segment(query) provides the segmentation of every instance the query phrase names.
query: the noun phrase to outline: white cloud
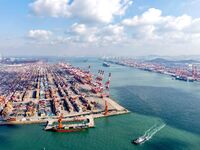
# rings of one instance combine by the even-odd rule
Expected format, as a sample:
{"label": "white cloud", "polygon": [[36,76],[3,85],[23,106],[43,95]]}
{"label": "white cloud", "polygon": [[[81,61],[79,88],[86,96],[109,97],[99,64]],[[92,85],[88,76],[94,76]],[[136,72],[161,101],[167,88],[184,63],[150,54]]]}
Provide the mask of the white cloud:
{"label": "white cloud", "polygon": [[30,30],[28,33],[28,38],[35,40],[48,40],[52,34],[52,32],[47,30],[41,30],[37,29],[39,30]]}
{"label": "white cloud", "polygon": [[166,19],[161,16],[162,12],[161,10],[153,8],[150,8],[149,10],[145,12],[140,16],[134,16],[133,18],[125,19],[122,21],[122,24],[129,26],[145,25],[146,24],[157,24],[161,23]]}
{"label": "white cloud", "polygon": [[123,26],[115,24],[111,24],[103,26],[101,26],[101,28],[96,27],[92,27],[85,24],[81,24],[75,23],[69,29],[66,33],[66,35],[70,38],[71,42],[80,43],[84,43],[84,45],[99,45],[97,46],[103,45],[107,45],[116,44],[125,39],[124,27]]}
{"label": "white cloud", "polygon": [[195,18],[195,19],[190,16],[185,14],[178,16],[168,16],[162,15],[162,11],[154,8],[150,8],[141,15],[134,16],[131,18],[127,18],[120,22],[124,25],[125,31],[129,44],[129,46],[138,47],[138,49],[142,49],[147,54],[156,53],[160,52],[160,54],[171,54],[169,55],[184,53],[190,54],[191,53],[195,53],[199,50],[200,36],[200,18]]}
{"label": "white cloud", "polygon": [[165,40],[169,39],[170,41],[175,40],[174,43],[177,40],[183,39],[183,40],[187,39],[189,40],[193,36],[192,30],[193,30],[197,31],[200,27],[197,25],[200,25],[200,19],[194,19],[190,16],[183,14],[185,15],[177,16],[178,17],[172,16],[163,16],[161,10],[153,8],[150,8],[140,16],[133,16],[132,18],[124,19],[122,22],[122,24],[128,27],[136,32],[135,35],[141,35],[143,39],[144,38],[157,39],[165,39]]}
{"label": "white cloud", "polygon": [[100,30],[99,29],[99,33],[98,33],[100,41],[99,42],[105,45],[114,44],[118,44],[123,41],[125,40],[126,36],[124,32],[124,27],[120,25],[114,24],[116,25],[111,24],[109,25],[108,25],[104,27]]}
{"label": "white cloud", "polygon": [[186,32],[196,33],[200,33],[200,18],[195,18],[197,19],[193,19],[190,26],[185,29]]}
{"label": "white cloud", "polygon": [[70,16],[69,7],[67,4],[69,0],[38,0],[34,1],[34,2],[30,4],[30,7],[34,14],[40,16],[45,16],[60,17],[60,16],[63,17],[63,16],[65,17]]}
{"label": "white cloud", "polygon": [[74,23],[71,28],[71,32],[73,32],[79,34],[85,34],[87,31],[86,26],[87,25],[83,24]]}
{"label": "white cloud", "polygon": [[124,15],[128,7],[132,4],[132,0],[73,0],[71,4],[69,4],[69,0],[35,0],[34,2],[30,4],[30,6],[34,14],[41,16],[62,17],[72,17],[77,18],[82,21],[86,21],[108,23],[112,22],[114,17],[117,16]]}
{"label": "white cloud", "polygon": [[169,27],[176,30],[182,30],[190,26],[192,22],[192,18],[190,16],[186,15],[181,15],[183,16],[175,17],[170,17],[170,19],[168,19],[166,23],[166,27]]}
{"label": "white cloud", "polygon": [[85,24],[74,23],[68,30],[66,33],[69,38],[70,36],[71,42],[83,43],[92,42],[96,42],[97,40],[96,34],[98,31],[99,30],[95,27],[90,27]]}
{"label": "white cloud", "polygon": [[128,7],[128,6],[132,4],[132,1],[130,0],[74,0],[74,2],[72,4],[70,9],[72,13],[72,15],[86,21],[94,21],[108,23],[113,21],[114,16],[119,15],[124,15],[125,12]]}
{"label": "white cloud", "polygon": [[178,30],[182,30],[191,25],[192,21],[192,18],[189,16],[184,14],[184,15],[176,17],[172,16],[162,16],[162,11],[158,9],[152,8],[150,8],[140,16],[135,16],[132,18],[124,19],[121,23],[127,26],[133,26],[150,25],[161,25],[161,24],[165,26],[165,28],[173,29]]}
{"label": "white cloud", "polygon": [[[120,50],[130,49],[130,54],[132,49],[137,49],[136,54],[140,52],[146,54],[159,54],[157,53],[166,54],[170,54],[190,52],[196,53],[199,51],[200,35],[200,18],[195,18],[195,19],[190,16],[185,14],[178,16],[163,15],[161,10],[153,8],[149,9],[140,15],[137,15],[130,18],[125,19],[119,23],[112,23],[114,16],[119,15],[123,15],[128,6],[129,0],[120,1],[120,0],[100,1],[96,0],[74,0],[72,4],[68,5],[67,11],[71,15],[62,15],[65,13],[60,13],[59,15],[55,15],[54,17],[64,16],[69,17],[74,17],[76,22],[71,25],[72,26],[67,26],[67,30],[65,35],[60,35],[55,33],[56,36],[50,36],[53,34],[49,31],[41,33],[42,30],[33,30],[29,32],[29,38],[34,39],[45,40],[47,44],[49,43],[58,46],[69,47],[71,46],[75,49],[85,50],[86,49],[97,49],[105,51],[109,48],[117,51]],[[104,22],[106,24],[98,24],[88,23],[88,21]],[[111,10],[107,10],[106,5],[113,8]],[[104,12],[102,8],[105,7],[105,11]],[[111,1],[113,2],[113,5],[111,6]],[[47,15],[53,16],[49,14]],[[94,7],[95,9],[91,8]]]}
{"label": "white cloud", "polygon": [[110,24],[110,25],[104,27],[102,30],[104,34],[115,35],[122,35],[124,31],[124,27],[116,24],[112,25],[114,24]]}

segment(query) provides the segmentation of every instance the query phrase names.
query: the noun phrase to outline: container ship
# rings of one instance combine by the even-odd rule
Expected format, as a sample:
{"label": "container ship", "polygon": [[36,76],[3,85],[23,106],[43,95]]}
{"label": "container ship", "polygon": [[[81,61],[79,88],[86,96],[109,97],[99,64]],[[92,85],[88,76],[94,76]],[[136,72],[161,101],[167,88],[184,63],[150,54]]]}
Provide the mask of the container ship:
{"label": "container ship", "polygon": [[50,120],[48,121],[46,126],[45,129],[47,131],[62,132],[76,132],[81,131],[85,129],[94,127],[94,121],[93,117],[89,116],[90,117],[85,117],[85,118],[80,120],[79,122],[72,124],[62,124],[62,116],[58,118],[58,125],[53,125],[54,122],[50,121]]}
{"label": "container ship", "polygon": [[110,67],[110,64],[106,62],[103,62],[103,66],[106,67]]}
{"label": "container ship", "polygon": [[196,80],[194,78],[185,76],[177,76],[179,75],[175,76],[176,81],[177,80],[189,82],[194,82]]}

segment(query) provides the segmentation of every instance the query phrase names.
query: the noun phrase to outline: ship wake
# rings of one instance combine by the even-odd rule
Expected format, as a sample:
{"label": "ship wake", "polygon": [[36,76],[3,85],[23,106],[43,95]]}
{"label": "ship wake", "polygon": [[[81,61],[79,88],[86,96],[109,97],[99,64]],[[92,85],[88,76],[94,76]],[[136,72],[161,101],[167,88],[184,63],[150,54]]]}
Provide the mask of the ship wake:
{"label": "ship wake", "polygon": [[146,131],[144,135],[141,137],[146,137],[147,140],[149,140],[158,132],[166,126],[166,124],[160,124],[158,125],[156,124],[154,125]]}

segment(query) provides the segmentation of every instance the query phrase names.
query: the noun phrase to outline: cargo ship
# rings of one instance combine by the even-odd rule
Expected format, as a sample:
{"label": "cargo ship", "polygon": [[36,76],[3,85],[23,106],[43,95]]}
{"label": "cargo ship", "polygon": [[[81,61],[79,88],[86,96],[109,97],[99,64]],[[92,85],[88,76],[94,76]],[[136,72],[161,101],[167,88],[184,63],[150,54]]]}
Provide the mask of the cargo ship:
{"label": "cargo ship", "polygon": [[185,76],[175,76],[176,81],[177,80],[189,82],[194,82],[196,80],[194,78]]}
{"label": "cargo ship", "polygon": [[47,131],[62,132],[76,132],[81,131],[85,129],[94,127],[94,120],[92,116],[89,116],[79,121],[83,121],[79,123],[69,124],[62,124],[62,116],[58,118],[58,125],[53,125],[54,122],[50,121],[50,120],[48,121],[46,126],[45,129]]}
{"label": "cargo ship", "polygon": [[103,66],[106,67],[110,67],[110,64],[106,62],[103,62]]}

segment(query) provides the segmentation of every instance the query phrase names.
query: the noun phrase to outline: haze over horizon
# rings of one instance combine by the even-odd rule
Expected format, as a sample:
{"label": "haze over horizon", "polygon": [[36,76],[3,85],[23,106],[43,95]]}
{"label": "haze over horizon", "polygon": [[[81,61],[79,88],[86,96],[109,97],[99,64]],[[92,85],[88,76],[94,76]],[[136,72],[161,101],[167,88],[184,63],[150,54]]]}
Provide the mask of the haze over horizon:
{"label": "haze over horizon", "polygon": [[15,55],[22,56],[78,56],[101,56],[106,55],[129,56],[158,55],[176,56],[181,55],[200,55],[200,14],[198,10],[200,6],[200,0],[180,0],[172,1],[162,0],[158,1],[148,0],[22,0],[18,1],[4,0],[0,0],[0,13],[1,20],[0,29],[0,54],[7,56]]}

